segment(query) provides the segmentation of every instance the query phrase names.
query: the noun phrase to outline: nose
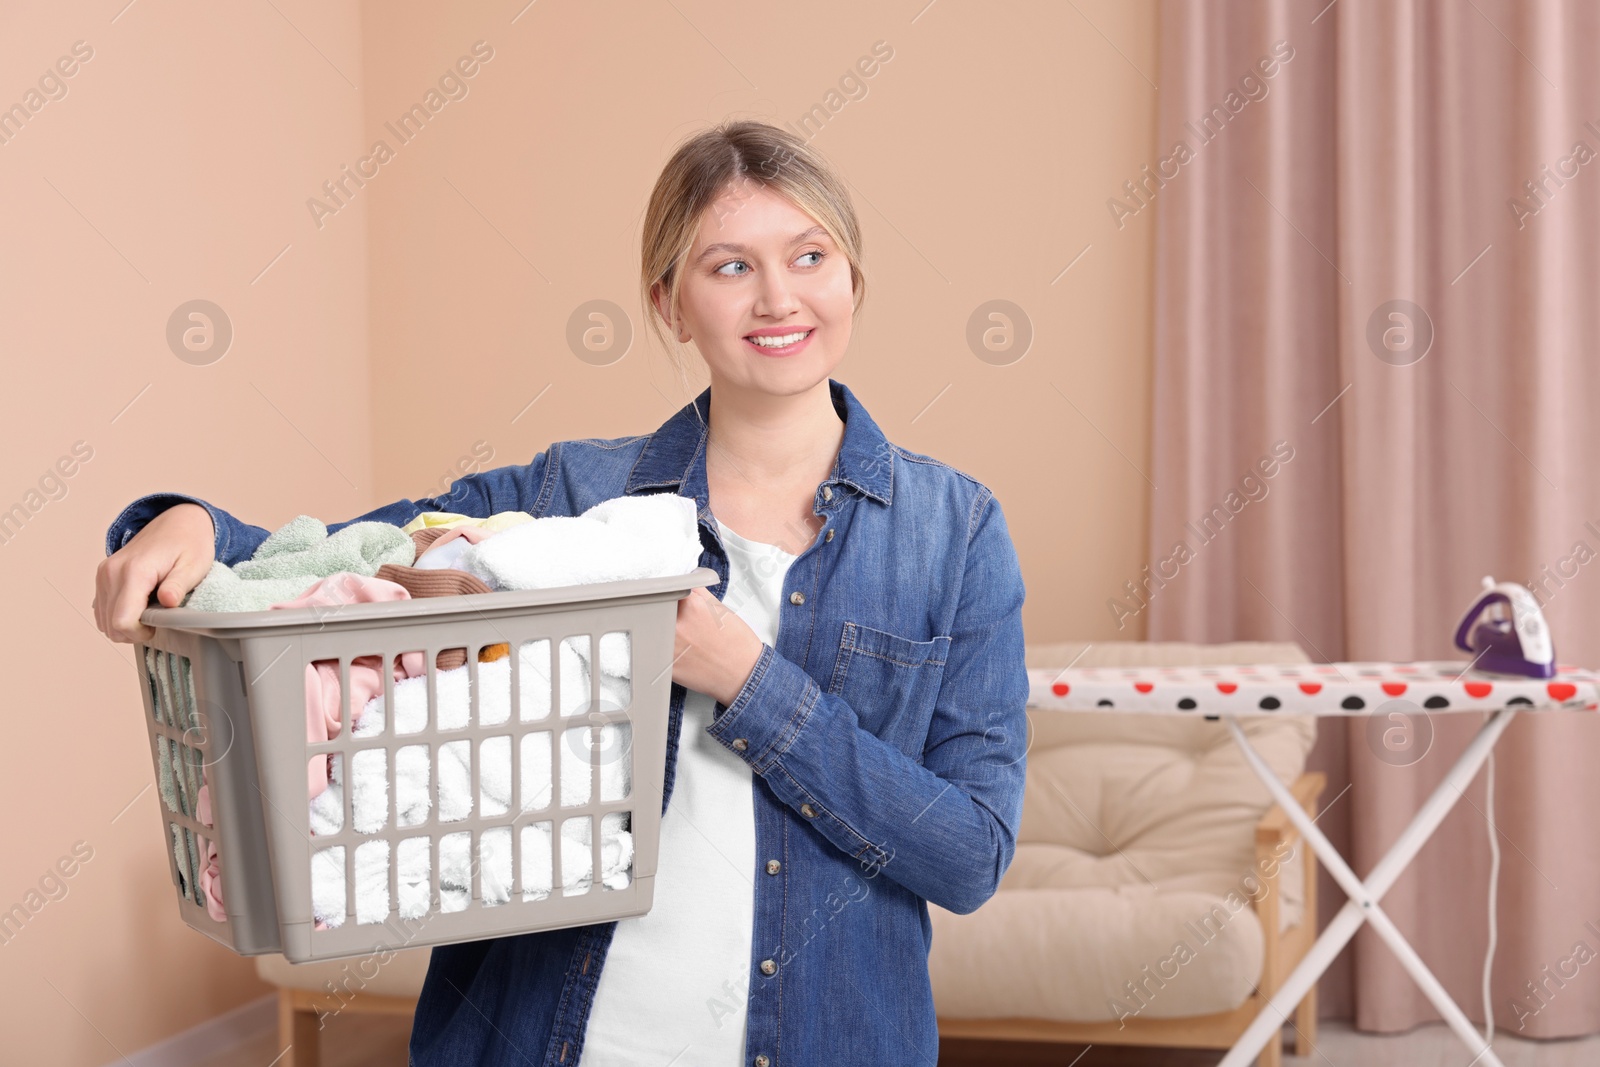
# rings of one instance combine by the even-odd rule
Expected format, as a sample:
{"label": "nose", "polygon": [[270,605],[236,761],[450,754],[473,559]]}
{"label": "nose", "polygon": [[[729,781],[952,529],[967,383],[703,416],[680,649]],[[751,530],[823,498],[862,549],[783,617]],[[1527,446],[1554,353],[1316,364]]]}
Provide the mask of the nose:
{"label": "nose", "polygon": [[762,318],[783,319],[799,310],[800,303],[790,284],[790,280],[785,272],[768,270],[760,281],[754,313]]}

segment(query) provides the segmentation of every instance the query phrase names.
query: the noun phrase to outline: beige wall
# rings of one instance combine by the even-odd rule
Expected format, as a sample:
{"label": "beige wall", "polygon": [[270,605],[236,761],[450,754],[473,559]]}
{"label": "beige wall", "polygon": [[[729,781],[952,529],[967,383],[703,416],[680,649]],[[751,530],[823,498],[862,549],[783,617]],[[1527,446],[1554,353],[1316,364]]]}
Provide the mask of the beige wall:
{"label": "beige wall", "polygon": [[[1068,5],[939,3],[886,5],[809,4],[805,18],[778,27],[765,5],[657,4],[533,5],[515,22],[460,8],[367,9],[368,129],[405,110],[452,60],[481,38],[496,56],[372,184],[371,325],[376,472],[382,499],[424,495],[480,440],[494,447],[493,465],[524,462],[552,440],[650,431],[704,387],[699,376],[684,390],[666,356],[646,345],[635,293],[641,213],[657,171],[679,137],[729,115],[797,123],[878,40],[894,53],[814,138],[853,184],[866,238],[871,293],[839,376],[860,396],[890,440],[962,468],[994,487],[1014,531],[1029,588],[1025,625],[1030,638],[1102,637],[1117,633],[1103,601],[1142,568],[1147,485],[1128,464],[1147,470],[1151,219],[1116,230],[1104,202],[1151,155],[1155,92],[1135,67],[1155,71],[1154,4],[1078,4],[1105,37]],[[563,337],[570,313],[588,300],[608,299],[631,313],[636,341],[621,361],[596,367],[574,358]],[[980,362],[965,343],[966,320],[979,303],[1001,297],[1022,306],[1036,330],[1031,350],[1010,367]],[[440,364],[455,368],[464,387],[447,395],[415,383]]]}
{"label": "beige wall", "polygon": [[[144,491],[185,489],[269,528],[305,511],[333,522],[391,499],[436,493],[455,464],[493,446],[492,466],[523,462],[554,439],[647,432],[695,394],[644,341],[633,295],[640,213],[656,171],[679,136],[729,114],[797,121],[879,40],[894,54],[815,137],[857,189],[873,291],[840,371],[893,441],[963,468],[997,490],[1024,562],[1030,640],[1111,636],[1105,593],[1143,565],[1148,460],[1150,219],[1115,230],[1104,202],[1152,154],[1154,3],[982,4],[807,5],[802,15],[709,3],[541,4],[450,5],[325,3],[183,7],[113,3],[0,11],[0,105],[16,99],[80,39],[94,54],[0,151],[0,189],[13,206],[0,223],[4,365],[10,379],[0,504],[25,503],[47,469],[82,440],[94,453],[0,550],[15,678],[0,801],[13,816],[0,855],[0,909],[20,902],[79,840],[94,854],[0,951],[0,996],[9,1058],[74,1066],[106,1063],[262,994],[251,966],[181,925],[164,864],[130,650],[98,637],[89,610],[105,525]],[[568,315],[592,298],[628,308],[637,337],[625,358],[605,367],[579,361],[564,341]],[[1031,351],[1009,367],[980,362],[963,338],[973,308],[996,297],[1021,305],[1036,331]],[[163,336],[171,311],[195,297],[220,304],[236,331],[227,355],[206,367],[178,360]],[[384,129],[480,39],[495,53],[410,144]],[[319,228],[305,202],[383,137],[394,157]]]}

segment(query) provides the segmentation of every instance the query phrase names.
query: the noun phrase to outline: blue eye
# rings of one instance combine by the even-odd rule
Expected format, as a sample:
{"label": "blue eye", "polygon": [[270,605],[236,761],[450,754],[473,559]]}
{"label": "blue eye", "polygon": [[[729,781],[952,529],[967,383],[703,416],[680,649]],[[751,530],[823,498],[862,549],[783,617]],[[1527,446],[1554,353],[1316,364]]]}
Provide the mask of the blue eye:
{"label": "blue eye", "polygon": [[799,257],[801,261],[809,257],[816,257],[815,261],[804,265],[811,266],[816,266],[824,255],[822,251],[818,250],[814,250],[803,254]]}
{"label": "blue eye", "polygon": [[[725,276],[737,276],[749,272],[749,265],[743,261],[730,261],[717,268],[715,273],[721,274]],[[727,269],[731,267],[740,267],[745,269],[735,272],[731,272]]]}

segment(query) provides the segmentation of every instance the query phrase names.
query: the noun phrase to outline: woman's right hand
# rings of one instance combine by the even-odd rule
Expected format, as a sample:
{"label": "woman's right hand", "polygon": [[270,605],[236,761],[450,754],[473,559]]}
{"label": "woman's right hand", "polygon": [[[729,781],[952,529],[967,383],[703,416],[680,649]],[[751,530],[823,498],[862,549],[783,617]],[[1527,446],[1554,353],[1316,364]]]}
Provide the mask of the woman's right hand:
{"label": "woman's right hand", "polygon": [[127,544],[98,564],[94,605],[96,624],[110,640],[124,642],[147,642],[155,632],[139,620],[154,589],[162,606],[175,607],[209,573],[215,556],[215,528],[209,513],[203,507],[188,502],[172,506],[147,523]]}

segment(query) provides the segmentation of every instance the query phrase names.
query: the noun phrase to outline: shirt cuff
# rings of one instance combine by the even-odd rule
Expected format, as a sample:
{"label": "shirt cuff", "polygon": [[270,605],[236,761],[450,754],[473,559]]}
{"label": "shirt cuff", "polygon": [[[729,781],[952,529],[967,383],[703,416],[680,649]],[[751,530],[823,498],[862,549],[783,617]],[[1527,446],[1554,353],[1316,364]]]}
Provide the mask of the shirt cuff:
{"label": "shirt cuff", "polygon": [[823,706],[821,687],[798,665],[776,653],[772,646],[766,645],[749,678],[732,703],[705,730],[762,776],[778,799],[807,818],[827,827],[822,831],[847,854],[864,861],[863,870],[886,863],[889,855],[865,837],[778,763],[779,759],[797,742],[816,711]]}
{"label": "shirt cuff", "polygon": [[154,493],[133,501],[116,519],[107,530],[106,553],[108,557],[123,547],[154,518],[179,503],[193,503],[205,508],[212,520],[214,528],[214,560],[225,559],[229,541],[228,528],[218,510],[199,498],[180,493]]}
{"label": "shirt cuff", "polygon": [[716,702],[713,721],[705,728],[708,733],[750,765],[754,773],[763,774],[793,743],[810,712],[815,708],[821,695],[821,688],[802,668],[778,654],[772,645],[764,643],[762,651],[748,678],[730,706]]}

